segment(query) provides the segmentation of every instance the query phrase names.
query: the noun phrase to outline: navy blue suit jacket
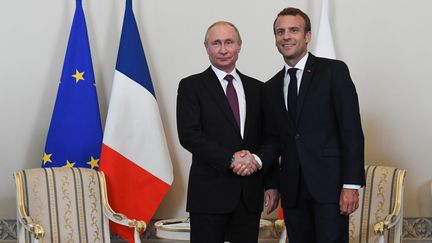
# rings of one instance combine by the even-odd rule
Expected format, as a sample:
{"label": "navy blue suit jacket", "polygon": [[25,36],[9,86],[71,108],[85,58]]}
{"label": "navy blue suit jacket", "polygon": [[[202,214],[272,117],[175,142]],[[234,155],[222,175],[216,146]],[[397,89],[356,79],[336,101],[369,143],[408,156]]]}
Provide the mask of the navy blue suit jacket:
{"label": "navy blue suit jacket", "polygon": [[266,145],[259,155],[261,159],[269,161],[280,155],[281,160],[279,170],[280,180],[279,184],[283,207],[290,207],[295,205],[300,175],[302,176],[313,198],[319,202],[326,203],[338,203],[341,189],[343,184],[355,184],[363,186],[365,182],[364,167],[364,139],[361,124],[357,94],[346,64],[341,61],[315,57],[310,53],[303,73],[297,101],[296,122],[290,118],[284,102],[283,83],[285,69],[281,70],[265,84],[263,95],[266,118]]}

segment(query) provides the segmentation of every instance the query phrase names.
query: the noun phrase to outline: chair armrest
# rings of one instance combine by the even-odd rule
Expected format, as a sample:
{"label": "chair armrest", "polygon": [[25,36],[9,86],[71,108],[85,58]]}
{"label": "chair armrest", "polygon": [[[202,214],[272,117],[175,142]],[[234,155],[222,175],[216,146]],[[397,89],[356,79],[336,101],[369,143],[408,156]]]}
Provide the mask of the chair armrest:
{"label": "chair armrest", "polygon": [[132,219],[127,218],[124,214],[113,212],[109,205],[104,206],[104,214],[112,221],[116,223],[122,225],[130,227],[128,228],[133,228],[139,233],[140,233],[144,232],[147,226],[146,222],[144,221]]}
{"label": "chair armrest", "polygon": [[402,197],[404,185],[404,179],[406,172],[405,170],[400,170],[397,177],[396,192],[396,197],[395,195],[396,200],[393,209],[391,213],[385,217],[385,219],[376,223],[375,222],[374,229],[375,233],[378,234],[383,235],[385,231],[390,229],[396,225],[402,218],[402,202],[403,198]]}
{"label": "chair armrest", "polygon": [[108,200],[108,198],[106,188],[106,181],[103,172],[98,172],[98,175],[100,179],[101,183],[102,196],[103,204],[104,209],[103,210],[104,214],[112,221],[118,224],[129,227],[134,229],[134,232],[135,242],[140,242],[140,238],[139,234],[145,231],[147,226],[146,222],[142,220],[130,219],[126,216],[125,215],[120,213],[116,213],[110,206]]}
{"label": "chair armrest", "polygon": [[26,230],[30,232],[36,240],[43,238],[45,234],[43,228],[40,224],[34,223],[32,219],[27,213],[25,209],[25,206],[23,194],[23,187],[21,178],[21,174],[19,172],[15,172],[14,175],[17,191],[17,197],[18,205],[17,209],[18,213],[17,217],[19,222],[24,228]]}
{"label": "chair armrest", "polygon": [[21,216],[18,218],[20,225],[21,223],[24,228],[24,229],[28,231],[33,235],[34,239],[36,239],[38,240],[43,238],[45,234],[43,228],[40,224],[35,223],[34,224],[32,220],[29,216],[25,217],[21,217]]}
{"label": "chair armrest", "polygon": [[385,231],[389,230],[397,224],[401,219],[400,214],[398,215],[389,214],[384,220],[375,223],[374,228],[375,233],[378,234],[383,235]]}
{"label": "chair armrest", "polygon": [[285,223],[283,219],[277,219],[274,223],[274,225],[276,232],[280,233],[284,231],[285,229]]}

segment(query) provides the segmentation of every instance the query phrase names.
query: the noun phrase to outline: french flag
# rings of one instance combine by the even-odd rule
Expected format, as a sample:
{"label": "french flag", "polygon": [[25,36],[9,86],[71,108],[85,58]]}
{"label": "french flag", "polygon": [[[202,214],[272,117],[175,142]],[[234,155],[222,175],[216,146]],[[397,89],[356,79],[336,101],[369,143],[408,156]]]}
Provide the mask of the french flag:
{"label": "french flag", "polygon": [[[154,90],[139,33],[132,8],[132,0],[126,0],[126,6],[117,61],[104,134],[100,163],[100,170],[106,174],[109,201],[114,211],[123,213],[128,217],[149,222],[172,183],[173,179],[173,171],[171,162]],[[134,238],[133,230],[116,224],[111,224],[111,231],[132,242]]]}

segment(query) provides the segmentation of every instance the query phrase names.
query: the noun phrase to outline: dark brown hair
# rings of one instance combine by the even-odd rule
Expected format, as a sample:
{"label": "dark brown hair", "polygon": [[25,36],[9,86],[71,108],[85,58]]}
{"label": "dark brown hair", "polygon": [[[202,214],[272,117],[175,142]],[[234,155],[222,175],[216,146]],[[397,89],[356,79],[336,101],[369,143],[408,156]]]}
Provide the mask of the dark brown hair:
{"label": "dark brown hair", "polygon": [[304,28],[305,27],[304,31],[306,32],[310,32],[311,30],[311,23],[309,18],[308,15],[299,9],[298,8],[288,7],[279,12],[275,20],[274,19],[273,28],[274,34],[276,34],[275,30],[275,26],[277,19],[281,16],[295,16],[299,15],[300,16],[304,19],[305,24]]}

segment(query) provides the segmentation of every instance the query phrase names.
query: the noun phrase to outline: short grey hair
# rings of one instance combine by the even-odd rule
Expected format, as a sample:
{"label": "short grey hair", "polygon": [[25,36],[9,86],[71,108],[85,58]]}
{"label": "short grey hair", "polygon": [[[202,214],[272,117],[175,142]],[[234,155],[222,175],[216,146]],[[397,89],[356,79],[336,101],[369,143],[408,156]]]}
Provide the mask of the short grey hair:
{"label": "short grey hair", "polygon": [[241,42],[242,44],[242,40],[239,32],[236,26],[230,22],[226,21],[218,21],[209,26],[205,34],[205,38],[204,43],[207,43],[208,37],[208,36],[210,29],[217,25],[227,25],[232,27],[235,31],[237,35],[240,44]]}

